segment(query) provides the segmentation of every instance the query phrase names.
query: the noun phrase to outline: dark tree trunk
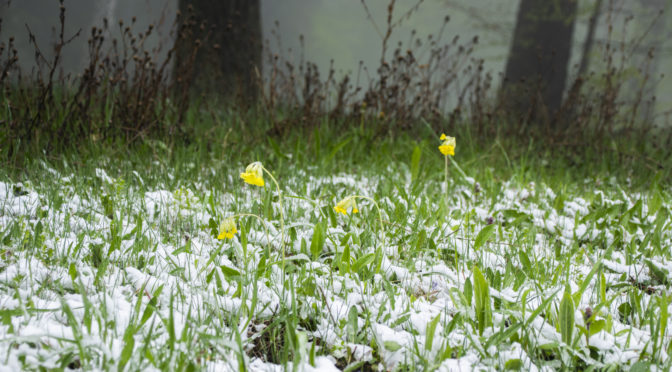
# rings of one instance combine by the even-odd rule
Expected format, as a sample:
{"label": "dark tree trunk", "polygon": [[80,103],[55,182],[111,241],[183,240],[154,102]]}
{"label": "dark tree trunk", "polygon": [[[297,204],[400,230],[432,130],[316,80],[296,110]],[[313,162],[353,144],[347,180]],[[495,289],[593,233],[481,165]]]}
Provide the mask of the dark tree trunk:
{"label": "dark tree trunk", "polygon": [[515,113],[522,115],[528,120],[551,119],[554,113],[561,107],[571,49],[574,26],[577,10],[577,0],[521,0],[511,49],[508,59],[501,94],[504,104]]}
{"label": "dark tree trunk", "polygon": [[226,99],[234,98],[241,99],[246,103],[251,103],[256,100],[258,89],[257,72],[261,71],[261,25],[259,0],[179,0],[179,7],[181,24],[176,42],[176,62],[174,74],[178,89],[186,89],[190,86],[191,92],[201,94],[215,94]]}

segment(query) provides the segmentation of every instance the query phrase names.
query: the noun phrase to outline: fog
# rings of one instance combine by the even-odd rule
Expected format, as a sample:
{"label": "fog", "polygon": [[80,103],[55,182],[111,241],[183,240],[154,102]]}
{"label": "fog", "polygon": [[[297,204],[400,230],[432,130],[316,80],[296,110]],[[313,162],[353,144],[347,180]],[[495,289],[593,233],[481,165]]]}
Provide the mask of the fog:
{"label": "fog", "polygon": [[[386,29],[388,0],[366,0],[369,14],[359,0],[261,0],[262,30],[270,52],[282,54],[287,59],[297,61],[301,58],[316,63],[325,75],[332,61],[338,74],[357,73],[361,62],[373,75],[381,59],[382,35]],[[632,67],[630,88],[634,92],[647,69],[652,77],[644,93],[657,96],[655,112],[660,123],[669,123],[669,113],[672,108],[672,86],[670,78],[672,22],[670,1],[604,1],[596,30],[594,47],[590,55],[590,70],[599,70],[603,65],[601,47],[607,40],[609,19],[613,26],[612,40],[624,41],[626,61]],[[436,39],[446,16],[451,17],[441,36],[441,42],[449,42],[457,35],[465,41],[479,35],[479,44],[474,51],[473,58],[484,58],[486,71],[491,73],[497,82],[501,78],[512,39],[518,7],[518,0],[426,0],[406,18],[400,19],[418,2],[397,0],[393,20],[398,23],[391,37],[388,52],[400,42],[406,49],[412,30],[424,41],[430,34]],[[145,43],[160,54],[173,44],[172,28],[177,7],[177,0],[70,0],[66,2],[65,40],[81,32],[63,50],[63,73],[79,74],[87,61],[87,39],[92,26],[101,24],[106,17],[114,26],[110,28],[118,31],[118,21],[128,24],[136,17],[134,30],[141,32],[151,23],[157,30]],[[22,71],[29,71],[34,67],[35,53],[28,36],[28,28],[35,34],[37,43],[42,53],[49,54],[58,33],[58,2],[51,0],[2,0],[0,15],[3,19],[0,37],[6,44],[10,35],[14,35]],[[581,0],[575,29],[569,77],[575,76],[586,36],[588,22],[597,0]],[[653,46],[657,60],[647,65],[645,55]],[[305,35],[304,49],[300,47],[299,35]],[[657,16],[660,7],[665,7],[663,15]],[[614,11],[607,15],[610,2]]]}

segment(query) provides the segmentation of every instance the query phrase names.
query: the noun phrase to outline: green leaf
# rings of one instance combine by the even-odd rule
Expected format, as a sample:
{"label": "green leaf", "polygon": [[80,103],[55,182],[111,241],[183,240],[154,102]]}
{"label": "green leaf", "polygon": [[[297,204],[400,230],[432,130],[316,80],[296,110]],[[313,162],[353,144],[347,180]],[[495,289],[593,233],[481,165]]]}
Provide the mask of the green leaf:
{"label": "green leaf", "polygon": [[602,266],[601,261],[598,261],[593,267],[589,273],[583,280],[578,290],[573,295],[573,299],[574,303],[579,303],[583,294],[588,287],[594,275],[599,271]]}
{"label": "green leaf", "polygon": [[175,256],[179,255],[181,253],[191,253],[191,240],[188,240],[186,244],[183,246],[174,250],[174,251],[170,253]]}
{"label": "green leaf", "polygon": [[313,260],[317,260],[322,252],[325,243],[326,237],[326,227],[324,222],[320,220],[315,226],[313,232],[310,249]]}
{"label": "green leaf", "polygon": [[418,238],[417,239],[415,248],[417,252],[421,251],[425,244],[427,239],[426,233],[427,232],[423,229],[422,228],[418,234]]}
{"label": "green leaf", "polygon": [[667,328],[667,324],[669,315],[668,310],[668,301],[667,296],[663,292],[662,296],[658,297],[658,303],[660,308],[659,325],[660,332],[659,336],[661,345],[665,340],[665,333]]}
{"label": "green leaf", "polygon": [[571,295],[568,289],[564,294],[560,304],[559,315],[559,320],[560,332],[562,337],[562,341],[567,345],[571,345],[572,341],[574,327],[575,317],[574,311],[575,313],[574,303]]}
{"label": "green leaf", "polygon": [[210,229],[210,233],[213,237],[217,237],[219,233],[219,227],[216,221],[211,217],[208,222],[208,228]]}
{"label": "green leaf", "polygon": [[[140,321],[139,327],[142,327],[156,310],[156,306],[158,302],[158,299],[165,285],[160,285],[154,292],[150,300],[146,306]],[[141,296],[145,294],[140,294]]]}
{"label": "green leaf", "polygon": [[344,250],[341,256],[341,264],[339,268],[340,272],[341,270],[343,275],[350,272],[351,255],[350,250],[350,245],[346,242]]}
{"label": "green leaf", "polygon": [[281,148],[279,146],[271,137],[267,137],[268,142],[272,149],[275,154],[280,158],[289,159],[289,156],[282,152]]}
{"label": "green leaf", "polygon": [[315,157],[318,159],[320,158],[321,150],[321,145],[320,130],[319,126],[316,126],[313,132],[314,148]]}
{"label": "green leaf", "polygon": [[509,359],[505,364],[505,369],[508,370],[520,370],[522,367],[522,363],[521,359]]}
{"label": "green leaf", "polygon": [[520,249],[519,251],[518,249],[518,254],[519,260],[524,270],[524,271],[528,273],[528,276],[532,271],[532,266],[527,253]]}
{"label": "green leaf", "polygon": [[419,172],[420,168],[421,152],[421,148],[417,145],[413,148],[413,152],[411,158],[411,182],[415,181],[417,179]]}
{"label": "green leaf", "polygon": [[425,349],[429,351],[431,351],[436,328],[440,319],[440,314],[439,314],[427,324],[426,331]]}
{"label": "green leaf", "polygon": [[472,302],[473,292],[473,287],[470,278],[467,278],[464,285],[464,296],[467,302],[467,306],[471,306]]}
{"label": "green leaf", "polygon": [[316,340],[314,340],[311,342],[311,346],[309,354],[309,364],[313,367],[315,367],[315,356],[316,352],[315,348]]}
{"label": "green leaf", "polygon": [[362,268],[368,265],[374,261],[375,255],[374,253],[369,253],[359,258],[352,266],[352,271],[358,273],[359,273]]}
{"label": "green leaf", "polygon": [[632,372],[649,372],[651,369],[652,364],[649,362],[641,360],[639,360],[630,367],[629,371]]}
{"label": "green leaf", "polygon": [[356,337],[358,329],[358,312],[357,307],[353,305],[350,308],[348,314],[347,330],[348,338],[351,342],[355,342]]}
{"label": "green leaf", "polygon": [[565,197],[561,191],[556,195],[555,201],[554,199],[553,205],[554,209],[559,212],[562,212],[564,208],[564,205]]}
{"label": "green leaf", "polygon": [[657,264],[649,259],[645,259],[644,261],[653,277],[654,277],[660,282],[664,284],[668,284],[669,279],[669,273],[667,269]]}
{"label": "green leaf", "polygon": [[220,268],[222,272],[227,279],[230,278],[240,276],[241,274],[238,270],[225,265],[221,265]]}
{"label": "green leaf", "polygon": [[473,271],[474,285],[474,296],[475,304],[474,304],[476,315],[479,335],[482,335],[485,328],[492,323],[491,302],[490,304],[489,286],[485,278],[479,269],[475,266]]}
{"label": "green leaf", "polygon": [[393,352],[399,350],[401,347],[401,345],[394,341],[384,341],[384,348],[389,351]]}
{"label": "green leaf", "polygon": [[118,366],[118,371],[123,371],[125,366],[129,360],[133,353],[135,342],[134,336],[136,332],[136,329],[133,324],[129,324],[126,329],[123,339],[124,339],[124,347],[122,350],[121,355]]}
{"label": "green leaf", "polygon": [[648,215],[651,216],[656,215],[656,214],[662,205],[663,203],[663,198],[659,190],[654,190],[648,199]]}
{"label": "green leaf", "polygon": [[477,250],[484,245],[489,238],[494,234],[496,225],[492,224],[491,225],[487,225],[482,229],[479,232],[475,240],[474,247],[475,250]]}
{"label": "green leaf", "polygon": [[598,333],[604,329],[605,329],[606,325],[606,321],[604,319],[600,319],[594,321],[590,323],[589,332],[589,336],[591,336]]}
{"label": "green leaf", "polygon": [[352,141],[353,137],[351,136],[340,142],[334,146],[329,154],[324,161],[328,162],[344,147],[350,142]]}
{"label": "green leaf", "polygon": [[69,271],[69,275],[73,283],[73,287],[74,287],[77,275],[78,275],[77,271],[76,266],[74,263],[70,263],[68,273]]}

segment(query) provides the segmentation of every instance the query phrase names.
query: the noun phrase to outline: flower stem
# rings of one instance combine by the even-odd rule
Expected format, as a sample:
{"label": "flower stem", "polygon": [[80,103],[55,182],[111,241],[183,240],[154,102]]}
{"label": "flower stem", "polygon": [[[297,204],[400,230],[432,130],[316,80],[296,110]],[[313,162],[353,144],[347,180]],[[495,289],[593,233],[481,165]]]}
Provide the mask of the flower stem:
{"label": "flower stem", "polygon": [[372,202],[375,206],[378,212],[379,221],[380,225],[380,229],[383,235],[383,240],[385,236],[384,233],[384,227],[383,223],[382,214],[378,204],[375,200],[367,196],[355,195],[354,198],[364,199]]}
{"label": "flower stem", "polygon": [[[359,195],[355,195],[354,198],[356,199],[358,198],[368,200],[372,202],[375,206],[378,212],[378,217],[380,226],[380,230],[382,235],[382,242],[381,246],[385,246],[384,245],[386,239],[382,216],[382,214],[379,206],[377,202],[373,199],[369,197]],[[381,261],[378,261],[377,266],[376,272],[378,272],[378,268],[380,267],[382,261],[382,254],[381,252],[380,259]],[[376,254],[378,253],[377,251]]]}
{"label": "flower stem", "polygon": [[262,165],[262,168],[269,176],[275,184],[278,194],[279,200],[280,214],[281,236],[281,240],[282,262],[282,271],[284,277],[285,267],[285,239],[284,232],[285,234],[284,227],[284,215],[282,199],[282,193],[278,183],[274,176],[264,167]]}
{"label": "flower stem", "polygon": [[270,239],[268,229],[266,225],[267,222],[259,216],[255,214],[247,213],[239,213],[241,214],[236,214],[232,216],[233,218],[240,217],[253,217],[257,218],[261,223],[262,221],[262,225],[265,231],[266,237],[269,245],[270,243]]}
{"label": "flower stem", "polygon": [[445,191],[445,199],[446,205],[447,207],[448,199],[448,155],[444,156],[445,162],[445,167],[444,171],[445,179],[444,177]]}

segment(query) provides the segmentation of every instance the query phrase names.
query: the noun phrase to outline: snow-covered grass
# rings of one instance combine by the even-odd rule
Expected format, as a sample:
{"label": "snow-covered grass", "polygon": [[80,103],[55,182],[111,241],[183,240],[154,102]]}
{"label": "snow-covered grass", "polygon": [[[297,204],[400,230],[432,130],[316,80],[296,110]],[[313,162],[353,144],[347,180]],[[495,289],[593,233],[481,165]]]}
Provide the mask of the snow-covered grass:
{"label": "snow-covered grass", "polygon": [[[392,159],[383,167],[365,164],[333,173],[322,168],[292,166],[292,154],[279,154],[286,169],[276,175],[282,191],[283,210],[273,183],[267,178],[265,188],[247,185],[238,177],[247,163],[238,162],[207,169],[186,161],[171,169],[159,157],[136,169],[114,158],[67,173],[41,161],[33,164],[32,175],[17,180],[5,175],[0,191],[0,370],[47,369],[185,370],[190,369],[272,371],[284,370],[422,370],[463,371],[473,369],[548,370],[639,366],[669,370],[672,322],[668,322],[670,303],[672,229],[670,187],[659,179],[644,190],[634,191],[614,179],[550,185],[521,171],[502,181],[486,164],[473,173],[460,159],[450,165],[449,186],[443,186],[443,166],[422,165],[417,146],[409,163]],[[359,214],[336,214],[333,206],[348,195],[363,195],[377,202],[357,198]],[[217,240],[219,222],[234,215],[238,230],[233,239]],[[325,154],[329,159],[347,146],[336,144],[337,150]],[[283,215],[285,244],[281,240]]]}

